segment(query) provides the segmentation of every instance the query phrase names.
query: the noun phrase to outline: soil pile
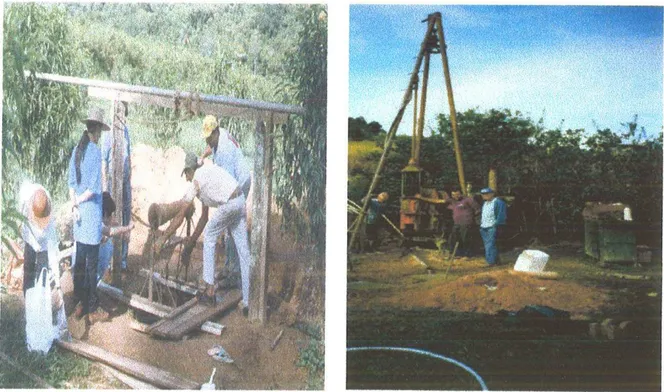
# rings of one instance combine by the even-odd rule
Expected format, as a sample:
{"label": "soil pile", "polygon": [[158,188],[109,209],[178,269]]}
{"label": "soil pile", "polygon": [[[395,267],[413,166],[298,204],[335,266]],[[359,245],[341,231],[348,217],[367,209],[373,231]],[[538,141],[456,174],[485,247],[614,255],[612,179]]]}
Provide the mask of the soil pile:
{"label": "soil pile", "polygon": [[580,314],[596,311],[607,305],[609,299],[607,290],[591,287],[587,287],[577,283],[558,280],[540,280],[536,278],[511,274],[506,270],[502,270],[469,275],[448,283],[444,282],[434,283],[425,288],[409,289],[402,296],[390,298],[389,302],[396,306],[419,307],[437,307],[444,310],[466,312],[477,312],[493,314],[503,309],[511,311],[516,311],[528,305],[543,305],[568,311],[574,314]]}

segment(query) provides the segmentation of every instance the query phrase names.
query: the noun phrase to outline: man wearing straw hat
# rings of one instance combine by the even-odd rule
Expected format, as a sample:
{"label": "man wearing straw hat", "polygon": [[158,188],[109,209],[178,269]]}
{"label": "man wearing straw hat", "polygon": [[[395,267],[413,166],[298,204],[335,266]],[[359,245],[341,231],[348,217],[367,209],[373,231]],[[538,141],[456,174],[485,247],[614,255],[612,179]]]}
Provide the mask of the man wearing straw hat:
{"label": "man wearing straw hat", "polygon": [[[239,146],[239,144],[227,130],[219,126],[217,119],[214,115],[208,115],[204,118],[203,125],[203,135],[207,145],[199,163],[207,156],[212,155],[213,163],[222,168],[227,172],[232,175],[239,185],[246,201],[250,200],[251,176],[250,168]],[[223,280],[221,285],[228,285],[233,286],[240,274],[239,267],[237,261],[237,248],[227,232],[225,235],[226,253],[225,273],[226,277],[225,282]],[[247,211],[247,217],[250,221],[250,211]]]}

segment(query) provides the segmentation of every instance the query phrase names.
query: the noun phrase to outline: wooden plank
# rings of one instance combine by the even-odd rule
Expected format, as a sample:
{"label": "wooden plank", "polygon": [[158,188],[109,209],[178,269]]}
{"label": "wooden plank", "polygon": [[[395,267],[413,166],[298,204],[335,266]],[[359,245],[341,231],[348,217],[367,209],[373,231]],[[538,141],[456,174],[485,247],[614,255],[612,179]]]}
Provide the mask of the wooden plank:
{"label": "wooden plank", "polygon": [[129,327],[134,330],[140,332],[147,334],[149,334],[150,325],[148,324],[142,323],[132,319],[130,322]]}
{"label": "wooden plank", "polygon": [[[113,139],[112,150],[113,172],[111,173],[112,177],[112,194],[116,207],[116,217],[119,217],[118,221],[122,223],[123,199],[123,189],[124,183],[123,179],[124,169],[124,161],[123,157],[124,153],[123,143],[124,137],[124,124],[126,120],[124,114],[125,113],[124,106],[117,98],[113,102],[112,111],[111,130]],[[113,285],[118,286],[121,284],[122,241],[123,236],[113,237],[113,255],[111,267]]]}
{"label": "wooden plank", "polygon": [[163,318],[167,316],[172,310],[170,307],[153,302],[151,302],[144,298],[138,295],[129,293],[128,295],[121,290],[107,284],[102,281],[98,285],[98,290],[106,294],[115,299],[127,304],[131,307]]}
{"label": "wooden plank", "polygon": [[273,123],[271,118],[266,126],[261,120],[256,123],[256,149],[254,157],[254,170],[253,201],[251,240],[251,256],[249,306],[249,320],[258,321],[263,325],[267,320],[267,262],[268,226],[271,202],[272,168],[272,159],[271,155],[272,145],[272,133]]}
{"label": "wooden plank", "polygon": [[56,389],[49,384],[44,380],[38,376],[26,370],[24,367],[17,363],[3,352],[0,352],[0,359],[15,369],[35,383],[38,387],[42,388],[51,389]]}
{"label": "wooden plank", "polygon": [[216,336],[220,336],[222,332],[225,327],[223,325],[219,324],[214,324],[218,327],[212,327],[209,322],[207,322],[201,326],[201,330],[208,333],[216,335]]}
{"label": "wooden plank", "polygon": [[224,295],[221,301],[214,306],[209,306],[198,304],[185,312],[175,319],[161,324],[156,328],[149,330],[152,334],[166,338],[179,340],[188,332],[194,329],[199,328],[209,319],[214,317],[223,312],[236,306],[241,298],[241,294],[239,290],[232,290]]}
{"label": "wooden plank", "polygon": [[[198,288],[165,278],[158,273],[157,271],[152,274],[154,280],[168,287],[193,295],[197,295],[199,292]],[[140,275],[146,276],[146,277],[150,275],[150,271],[146,269],[141,269],[139,272]]]}
{"label": "wooden plank", "polygon": [[106,365],[97,363],[97,366],[106,374],[115,378],[130,388],[136,390],[153,390],[158,388],[153,385],[139,380],[123,373]]}
{"label": "wooden plank", "polygon": [[196,390],[200,388],[201,384],[192,381],[153,366],[109,352],[98,347],[76,340],[72,340],[71,342],[55,341],[58,346],[90,359],[97,361],[110,366],[138,379],[149,383],[160,388],[169,389],[177,389]]}
{"label": "wooden plank", "polygon": [[159,329],[162,325],[170,323],[174,319],[187,311],[198,303],[198,298],[193,298],[182,305],[174,309],[165,317],[161,320],[153,324],[148,328],[148,332],[153,331],[151,330]]}

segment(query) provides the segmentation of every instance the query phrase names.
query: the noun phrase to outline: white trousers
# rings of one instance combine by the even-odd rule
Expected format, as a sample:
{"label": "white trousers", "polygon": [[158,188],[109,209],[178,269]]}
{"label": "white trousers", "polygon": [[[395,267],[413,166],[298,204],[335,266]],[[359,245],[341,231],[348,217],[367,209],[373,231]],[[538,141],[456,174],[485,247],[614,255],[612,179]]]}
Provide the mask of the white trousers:
{"label": "white trousers", "polygon": [[235,245],[239,260],[242,284],[242,300],[244,305],[248,305],[250,268],[251,264],[246,223],[245,198],[242,194],[219,207],[211,216],[206,225],[204,232],[203,265],[203,280],[208,284],[213,285],[215,278],[215,247],[218,237],[227,229]]}

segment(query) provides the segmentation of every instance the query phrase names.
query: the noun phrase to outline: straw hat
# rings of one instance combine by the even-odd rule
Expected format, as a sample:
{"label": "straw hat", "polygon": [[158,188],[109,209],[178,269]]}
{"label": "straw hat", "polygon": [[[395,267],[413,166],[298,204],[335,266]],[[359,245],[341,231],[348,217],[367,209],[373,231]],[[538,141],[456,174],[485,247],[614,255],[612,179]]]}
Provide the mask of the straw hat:
{"label": "straw hat", "polygon": [[97,107],[93,107],[89,109],[87,119],[81,120],[84,124],[88,125],[88,122],[92,122],[97,123],[102,125],[104,131],[109,131],[110,129],[109,125],[106,124],[104,120],[104,112],[102,108]]}
{"label": "straw hat", "polygon": [[51,220],[51,203],[47,194],[44,189],[37,189],[33,195],[32,202],[31,216],[31,220],[39,226],[42,230],[46,228]]}
{"label": "straw hat", "polygon": [[218,129],[218,123],[216,117],[212,115],[208,115],[204,118],[203,125],[203,136],[204,138],[208,138],[217,127]]}

